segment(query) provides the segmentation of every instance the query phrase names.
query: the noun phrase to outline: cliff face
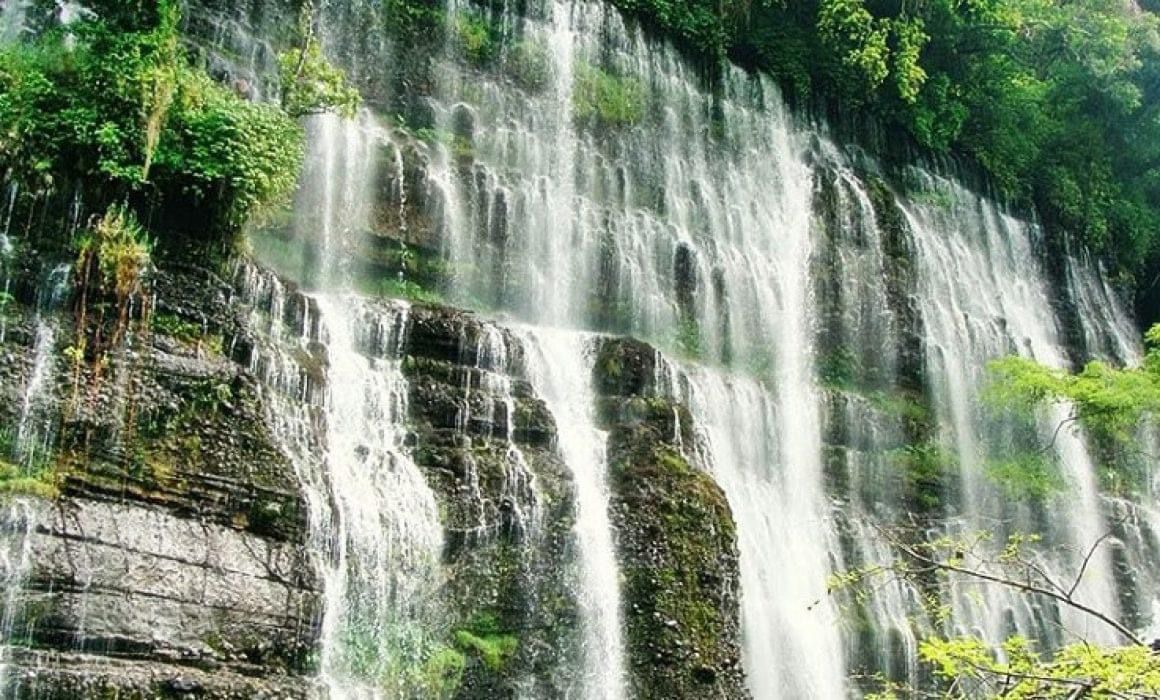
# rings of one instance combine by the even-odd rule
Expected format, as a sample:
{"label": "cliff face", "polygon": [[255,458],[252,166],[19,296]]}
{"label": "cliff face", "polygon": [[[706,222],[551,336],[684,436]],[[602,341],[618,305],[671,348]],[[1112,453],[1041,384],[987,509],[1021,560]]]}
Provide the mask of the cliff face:
{"label": "cliff face", "polygon": [[161,272],[156,276],[159,306],[152,331],[98,366],[72,363],[65,351],[75,341],[70,314],[12,304],[6,309],[7,331],[4,337],[4,425],[25,429],[23,448],[59,495],[49,501],[9,493],[5,529],[8,569],[9,669],[4,693],[10,697],[152,697],[188,694],[214,698],[305,697],[315,649],[321,590],[305,544],[305,511],[296,475],[265,427],[260,391],[253,376],[223,354],[223,334],[234,329],[229,287],[211,274]]}
{"label": "cliff face", "polygon": [[[299,476],[270,422],[272,388],[265,383],[262,350],[270,335],[255,319],[270,312],[238,286],[254,276],[275,278],[246,264],[230,283],[209,271],[159,269],[153,274],[154,305],[150,324],[97,367],[71,358],[76,333],[66,297],[57,309],[19,301],[8,306],[3,346],[4,424],[28,431],[47,498],[10,492],[5,510],[7,655],[5,698],[141,697],[297,698],[316,692],[324,604],[320,561]],[[447,306],[416,306],[410,310],[400,361],[407,383],[406,445],[437,499],[443,533],[440,633],[451,664],[423,671],[438,677],[434,693],[464,699],[513,697],[530,687],[542,697],[561,697],[579,682],[573,661],[580,652],[575,490],[556,444],[556,422],[527,380],[523,345],[510,331]],[[678,408],[660,399],[636,398],[640,374],[653,366],[655,351],[641,344],[607,340],[600,354],[629,352],[632,368],[593,378],[607,395],[601,406],[615,463],[616,523],[624,531],[620,555],[634,561],[659,536],[670,553],[638,560],[625,601],[634,675],[658,697],[702,697],[705,688],[720,686],[725,697],[743,697],[738,659],[737,562],[732,523],[721,493],[678,455],[668,422]],[[312,341],[296,359],[308,380],[307,405],[325,394],[328,360],[325,347]],[[313,300],[288,288],[282,316],[308,336]],[[665,532],[669,506],[640,510],[658,494],[667,494],[689,525]],[[708,512],[720,525],[707,539],[694,521]],[[652,587],[671,586],[673,599],[657,603]],[[700,597],[709,596],[712,620],[702,614]],[[685,680],[653,684],[673,673]],[[656,464],[669,479],[656,481]]]}
{"label": "cliff face", "polygon": [[[1046,266],[1038,229],[950,178],[916,166],[887,167],[792,117],[766,80],[729,69],[707,87],[680,55],[601,2],[446,3],[423,0],[319,2],[319,36],[364,92],[366,109],[351,121],[320,114],[306,119],[309,153],[295,205],[248,232],[252,253],[213,263],[184,245],[159,246],[144,292],[123,303],[85,288],[69,265],[68,221],[81,216],[31,194],[22,199],[0,244],[0,495],[3,499],[4,660],[0,698],[248,697],[532,698],[845,698],[892,683],[931,686],[917,656],[918,641],[949,619],[998,643],[1013,629],[1060,644],[1060,607],[990,588],[891,580],[860,595],[826,590],[832,573],[899,562],[885,527],[930,542],[976,530],[1040,535],[1044,570],[1062,580],[1108,521],[1123,545],[1090,569],[1092,599],[1147,625],[1160,539],[1129,493],[1105,491],[1082,438],[990,415],[979,398],[988,359],[1016,352],[1061,365],[1088,355],[1128,359],[1138,350],[1099,270],[1065,255]],[[276,56],[297,13],[291,0],[192,1],[186,31],[216,78],[275,95]],[[1014,499],[990,474],[995,458],[1043,449],[1069,470],[1059,493]]]}

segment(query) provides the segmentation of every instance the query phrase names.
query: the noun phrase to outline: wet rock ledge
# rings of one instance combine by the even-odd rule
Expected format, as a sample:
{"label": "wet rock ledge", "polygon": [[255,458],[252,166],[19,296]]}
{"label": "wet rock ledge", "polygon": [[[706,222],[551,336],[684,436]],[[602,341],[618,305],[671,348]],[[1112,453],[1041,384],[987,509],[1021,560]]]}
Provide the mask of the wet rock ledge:
{"label": "wet rock ledge", "polygon": [[[93,366],[69,358],[75,346],[73,318],[65,312],[37,315],[31,302],[9,305],[0,353],[0,424],[33,433],[33,469],[53,476],[41,480],[57,496],[47,501],[12,492],[4,497],[3,522],[7,564],[3,572],[12,622],[4,698],[72,699],[81,698],[306,698],[311,684],[319,607],[319,587],[305,547],[305,511],[292,467],[278,451],[266,426],[257,381],[225,354],[232,321],[230,287],[210,273],[162,273],[155,282],[159,301],[149,334]],[[44,381],[21,422],[46,326],[55,337],[39,354]]]}
{"label": "wet rock ledge", "polygon": [[685,406],[661,394],[655,385],[657,354],[652,347],[630,339],[607,338],[599,345],[594,371],[604,429],[609,431],[608,454],[611,509],[623,579],[622,589],[632,694],[641,700],[698,700],[703,698],[748,699],[741,659],[739,556],[735,526],[725,494],[708,473],[697,467],[693,422]]}

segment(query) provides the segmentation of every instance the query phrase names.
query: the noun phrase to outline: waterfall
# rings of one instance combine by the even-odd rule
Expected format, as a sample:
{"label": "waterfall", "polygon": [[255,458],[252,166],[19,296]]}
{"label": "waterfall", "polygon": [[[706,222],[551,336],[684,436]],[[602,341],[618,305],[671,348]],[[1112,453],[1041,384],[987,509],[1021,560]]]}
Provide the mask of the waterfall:
{"label": "waterfall", "polygon": [[[502,490],[503,506],[512,510],[515,526],[525,535],[535,538],[539,533],[542,518],[540,498],[535,476],[523,452],[515,442],[516,420],[516,404],[513,390],[511,349],[505,333],[497,326],[489,324],[480,329],[482,334],[475,344],[475,366],[479,373],[479,385],[477,389],[484,402],[484,420],[488,427],[488,437],[495,437],[497,427],[506,445],[504,480]],[[472,378],[469,373],[465,388],[463,423],[470,421]],[[467,347],[466,339],[461,339],[461,347]]]}
{"label": "waterfall", "polygon": [[702,369],[689,372],[692,413],[706,433],[706,460],[728,497],[737,523],[741,557],[742,613],[747,674],[751,690],[756,698],[844,698],[844,652],[836,615],[830,604],[825,585],[831,568],[826,554],[835,547],[820,485],[793,457],[817,460],[806,452],[811,445],[796,446],[787,431],[798,429],[786,415],[798,412],[798,407],[779,403],[779,397],[756,381]]}
{"label": "waterfall", "polygon": [[30,0],[12,0],[0,8],[0,44],[6,44],[19,40],[22,34],[26,31],[25,20],[28,8],[31,4]]}
{"label": "waterfall", "polygon": [[30,631],[17,629],[18,616],[21,610],[21,598],[24,591],[24,584],[32,565],[31,536],[39,518],[40,504],[32,499],[14,498],[5,503],[0,511],[0,584],[3,588],[2,613],[0,620],[0,694],[8,689],[10,671],[9,660],[13,644]]}
{"label": "waterfall", "polygon": [[[441,627],[437,596],[443,535],[433,494],[404,445],[408,387],[401,366],[410,310],[405,302],[377,303],[351,293],[347,268],[352,235],[365,223],[367,191],[378,133],[368,119],[349,121],[322,115],[310,125],[310,160],[302,179],[295,231],[316,246],[316,257],[303,273],[316,290],[308,294],[294,330],[280,326],[286,315],[286,293],[273,278],[249,272],[246,298],[266,306],[273,347],[251,360],[275,390],[270,417],[276,433],[294,462],[310,505],[311,541],[323,579],[325,607],[322,623],[320,678],[330,698],[358,700],[411,696],[425,691],[413,670],[422,666]],[[289,351],[277,349],[288,341],[304,352],[315,337],[325,345],[325,389],[310,385]]]}
{"label": "waterfall", "polygon": [[32,470],[38,468],[37,459],[43,460],[51,446],[54,426],[58,417],[54,380],[57,361],[56,341],[58,329],[54,314],[65,297],[71,280],[71,266],[64,264],[54,267],[37,290],[37,314],[32,367],[24,391],[13,447],[14,457],[25,468]]}
{"label": "waterfall", "polygon": [[[471,680],[498,676],[521,696],[630,700],[634,677],[614,518],[610,514],[608,438],[594,381],[594,338],[603,333],[641,338],[661,353],[655,389],[686,404],[673,407],[677,448],[719,483],[732,511],[738,536],[743,666],[754,700],[841,699],[866,694],[874,678],[922,685],[918,640],[929,634],[977,634],[996,644],[1015,632],[1038,638],[1047,650],[1072,641],[1119,642],[1110,628],[1048,600],[956,578],[936,590],[950,616],[929,615],[924,593],[905,581],[888,581],[862,596],[827,588],[833,573],[895,561],[899,554],[880,526],[905,526],[919,540],[990,533],[994,550],[1010,535],[1035,534],[1028,553],[1051,578],[1070,584],[1092,546],[1111,528],[1116,538],[1096,551],[1076,587],[1078,601],[1160,631],[1158,584],[1160,561],[1159,481],[1139,504],[1101,492],[1100,474],[1081,430],[1057,430],[1069,407],[1049,407],[1027,423],[989,412],[983,398],[987,361],[1014,353],[1063,369],[1079,354],[1132,363],[1142,352],[1126,311],[1099,265],[1074,250],[1049,271],[1038,226],[930,168],[891,169],[791,114],[771,80],[728,67],[712,87],[676,48],[652,38],[602,0],[447,1],[432,47],[391,46],[389,2],[324,0],[311,5],[326,52],[366,94],[366,106],[353,120],[319,114],[306,118],[307,156],[289,225],[271,224],[259,248],[296,286],[250,263],[238,266],[235,284],[251,318],[229,355],[248,349],[249,370],[261,379],[270,428],[297,472],[308,511],[308,544],[324,590],[316,681],[324,698],[358,700],[438,696],[422,675],[442,652]],[[293,20],[285,3],[192,3],[186,21],[210,71],[257,101],[277,94],[277,58]],[[579,573],[531,603],[551,612],[508,611],[500,632],[512,667],[499,674],[482,651],[458,641],[471,625],[451,594],[475,583],[455,567],[463,550],[485,571],[493,552],[476,548],[503,530],[519,586],[576,552]],[[391,246],[429,251],[441,277],[428,292],[493,318],[463,322],[458,359],[417,357],[440,367],[439,401],[449,445],[425,445],[408,401],[424,388],[407,359],[428,310],[422,303],[380,298],[413,283]],[[60,309],[69,274],[62,265],[39,287],[26,384],[13,433],[13,460],[32,468],[54,438]],[[992,474],[995,461],[1040,445],[1061,474],[1062,491],[1039,500],[1014,498]],[[15,499],[3,514],[0,581],[11,599],[27,574],[31,505]],[[17,192],[11,188],[0,231],[1,308],[18,281],[8,238]],[[941,473],[921,496],[898,453],[927,448]],[[17,38],[29,3],[16,0],[0,9],[0,43]],[[444,479],[465,503],[451,520],[428,479]],[[495,44],[485,59],[473,55],[463,36],[485,23]],[[579,655],[570,637],[553,650],[540,626],[578,627]],[[409,47],[433,60],[428,72],[405,64]],[[1074,308],[1074,329],[1052,297],[1062,288]],[[565,543],[519,560],[537,538]],[[560,531],[549,532],[554,511],[573,508]],[[446,461],[436,466],[414,458],[426,447]],[[21,636],[6,611],[4,642]],[[17,332],[0,313],[0,340]],[[522,420],[535,421],[535,437],[520,436]],[[495,452],[503,472],[482,469]]]}
{"label": "waterfall", "polygon": [[570,331],[523,326],[518,332],[527,351],[528,377],[557,420],[559,448],[575,479],[578,495],[578,515],[576,528],[581,554],[581,589],[578,593],[584,617],[583,684],[580,697],[596,700],[622,700],[627,697],[618,568],[608,510],[609,496],[606,482],[607,460],[607,435],[597,428],[594,414],[596,402],[591,380],[593,361],[584,335]]}
{"label": "waterfall", "polygon": [[[985,478],[989,450],[1001,449],[1002,426],[993,426],[979,402],[979,392],[986,383],[986,361],[1015,352],[1055,367],[1067,366],[1056,319],[1051,313],[1049,290],[1033,248],[1036,229],[954,183],[923,174],[926,191],[940,194],[933,202],[911,202],[903,209],[916,240],[920,300],[927,333],[927,362],[944,440],[952,446],[959,465],[962,485],[961,526],[968,532],[999,530],[998,535],[1043,531],[1049,546],[1040,553],[1043,567],[1053,579],[1068,587],[1081,568],[1085,557],[1109,527],[1103,517],[1094,466],[1081,437],[1075,430],[1056,430],[1069,414],[1063,405],[1044,411],[1040,419],[1040,440],[1051,452],[1067,481],[1065,497],[1052,500],[1041,524]],[[1027,632],[1045,629],[1046,638],[1061,641],[1085,640],[1116,644],[1118,637],[1108,626],[1068,609],[1061,610],[1062,630],[1052,629],[1032,600],[1012,590],[993,586],[955,586],[955,624],[960,631],[980,633],[995,643],[1016,630]],[[1077,600],[1114,616],[1119,612],[1108,547],[1097,550],[1077,589]]]}
{"label": "waterfall", "polygon": [[[433,182],[447,200],[448,258],[465,272],[453,290],[461,299],[480,299],[515,313],[522,321],[555,326],[585,326],[627,332],[755,372],[770,372],[770,381],[731,384],[719,375],[693,373],[696,417],[710,426],[711,461],[735,511],[741,543],[747,668],[756,697],[843,697],[844,648],[825,584],[834,545],[821,480],[819,395],[813,382],[809,279],[811,174],[804,161],[807,141],[794,132],[772,86],[731,73],[720,148],[707,137],[718,128],[711,120],[712,100],[672,50],[647,43],[601,3],[547,2],[539,19],[507,15],[503,21],[518,26],[524,45],[541,46],[551,82],[534,96],[489,77],[447,66],[435,122],[445,130],[470,122],[474,161],[465,173],[448,152],[434,162]],[[639,80],[649,105],[643,119],[654,132],[600,133],[579,126],[572,96],[576,81],[588,79],[598,69]],[[587,398],[588,369],[565,344],[546,358],[539,385],[561,427],[587,423],[580,405]],[[568,448],[571,437],[562,433],[561,444],[575,473],[603,469],[597,456]],[[605,511],[602,491],[592,487],[582,499],[582,510]],[[611,595],[595,578],[588,558],[588,595]],[[609,535],[582,531],[586,551]],[[752,450],[735,445],[732,434],[753,435]],[[589,528],[606,529],[604,520],[584,518]],[[810,533],[790,540],[783,533],[800,528]]]}

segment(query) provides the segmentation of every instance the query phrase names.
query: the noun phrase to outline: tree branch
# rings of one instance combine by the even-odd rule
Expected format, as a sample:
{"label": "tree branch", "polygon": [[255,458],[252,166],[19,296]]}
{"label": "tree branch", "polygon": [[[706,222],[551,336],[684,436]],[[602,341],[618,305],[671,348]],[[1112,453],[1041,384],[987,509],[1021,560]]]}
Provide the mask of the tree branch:
{"label": "tree branch", "polygon": [[941,561],[894,536],[877,525],[873,525],[899,549],[914,560],[943,571],[956,573],[984,581],[1001,584],[1022,591],[1045,596],[1071,608],[1087,614],[1115,629],[1124,639],[1135,645],[1145,646],[1143,641],[1125,625],[1101,611],[1076,600],[1070,596],[1030,582],[1025,583],[1005,577]]}

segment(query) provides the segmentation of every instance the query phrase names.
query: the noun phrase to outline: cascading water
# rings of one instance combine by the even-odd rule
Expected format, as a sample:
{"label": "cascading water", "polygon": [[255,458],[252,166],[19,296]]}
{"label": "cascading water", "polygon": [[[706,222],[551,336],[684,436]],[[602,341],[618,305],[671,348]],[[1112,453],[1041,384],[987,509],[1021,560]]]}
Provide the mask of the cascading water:
{"label": "cascading water", "polygon": [[[733,69],[711,92],[675,50],[648,40],[603,2],[545,0],[525,3],[447,3],[446,32],[453,45],[469,19],[496,23],[503,40],[486,66],[472,63],[464,46],[446,46],[433,77],[429,102],[427,188],[438,194],[435,218],[452,300],[513,315],[516,332],[486,324],[460,347],[468,373],[456,439],[469,443],[479,422],[505,448],[502,497],[521,536],[536,537],[542,504],[529,462],[518,445],[514,355],[556,420],[558,445],[576,486],[582,655],[574,697],[619,700],[631,695],[615,534],[610,524],[605,435],[597,426],[589,330],[647,338],[673,356],[663,384],[689,403],[698,444],[681,446],[716,477],[729,498],[739,535],[744,662],[754,698],[845,698],[861,691],[848,674],[881,672],[893,680],[918,681],[917,638],[938,626],[923,617],[916,592],[900,584],[881,587],[855,606],[825,591],[831,572],[895,556],[873,523],[904,517],[905,501],[887,454],[916,437],[883,416],[896,388],[913,378],[902,336],[917,332],[924,386],[905,388],[933,405],[931,441],[953,453],[955,493],[944,495],[950,533],[1039,531],[1046,541],[1037,554],[1048,572],[1063,579],[1106,528],[1106,508],[1082,437],[1065,430],[1051,447],[1069,486],[1041,512],[1016,504],[988,479],[988,453],[1014,432],[978,405],[985,361],[1015,351],[1062,367],[1066,358],[1031,227],[958,186],[918,171],[919,191],[900,200],[915,267],[917,320],[898,317],[890,248],[877,179],[814,131],[792,121],[771,84]],[[269,388],[269,420],[301,478],[309,509],[310,541],[325,588],[319,679],[331,699],[422,697],[425,689],[413,675],[448,631],[440,598],[446,545],[435,498],[407,446],[408,386],[402,363],[412,308],[361,297],[364,234],[383,218],[408,219],[411,168],[387,123],[365,113],[353,120],[318,115],[308,121],[308,157],[289,237],[305,252],[290,265],[307,293],[290,292],[279,279],[246,266],[238,274],[258,336],[250,366]],[[286,9],[256,0],[224,11],[196,3],[188,24],[211,46],[206,63],[255,100],[275,95],[276,34]],[[1017,630],[1060,643],[1071,635],[1116,642],[1107,629],[1002,589],[949,588],[953,614],[946,631],[979,632],[995,642]],[[350,26],[381,27],[382,2],[318,2],[318,30],[329,51],[371,94],[392,80],[386,31],[347,35]],[[1085,324],[1080,331],[1089,353],[1124,361],[1140,353],[1107,282],[1086,262],[1069,260],[1062,276]],[[1119,535],[1122,562],[1100,549],[1078,591],[1082,601],[1115,613],[1125,596],[1111,572],[1124,564],[1155,568],[1160,517],[1150,508],[1110,504],[1129,512]],[[52,387],[53,333],[47,322],[38,325],[32,371],[16,442],[21,460],[32,461],[45,436],[42,390]],[[479,504],[465,530],[484,539],[502,521],[485,501],[478,473],[466,470],[467,499]],[[393,153],[398,209],[387,217],[376,205],[379,151]],[[612,83],[629,103],[609,115],[592,95]],[[22,559],[10,546],[4,574],[12,592]],[[0,40],[9,39],[20,2],[5,5]],[[1048,437],[1063,413],[1043,415],[1039,431]],[[11,516],[6,532],[14,535],[31,520]],[[1143,623],[1154,601],[1137,592]],[[367,101],[377,109],[391,101],[380,92]]]}
{"label": "cascading water", "polygon": [[[508,341],[503,331],[495,325],[488,324],[482,327],[481,336],[475,343],[475,366],[479,373],[479,386],[473,389],[471,373],[466,381],[463,422],[470,422],[471,393],[478,391],[484,403],[484,419],[489,438],[501,437],[506,445],[504,480],[502,491],[504,506],[512,511],[515,526],[525,535],[535,537],[541,525],[540,499],[537,488],[535,474],[531,469],[523,452],[515,442],[515,418],[516,406],[512,382],[511,354]],[[531,504],[526,509],[522,504]]]}
{"label": "cascading water", "polygon": [[71,280],[71,266],[63,264],[52,269],[38,291],[36,325],[32,367],[25,388],[15,436],[13,442],[13,455],[24,468],[34,468],[37,462],[50,448],[53,428],[59,413],[55,398],[54,374],[58,358],[56,352],[57,322],[53,315],[65,297]]}
{"label": "cascading water", "polygon": [[[692,387],[690,401],[693,416],[706,432],[706,460],[727,495],[737,521],[742,561],[743,618],[748,681],[755,698],[801,697],[838,698],[844,695],[843,649],[837,617],[828,602],[825,584],[831,568],[826,553],[835,548],[819,483],[798,471],[800,463],[792,460],[794,445],[786,415],[795,408],[777,403],[778,395],[753,379],[697,369],[688,374]],[[810,448],[808,444],[795,448],[804,451]]]}
{"label": "cascading water", "polygon": [[559,448],[573,475],[578,493],[578,515],[576,528],[581,554],[581,588],[579,596],[584,619],[583,673],[580,697],[604,700],[621,700],[627,697],[623,656],[624,651],[618,569],[608,510],[606,435],[596,426],[594,389],[591,384],[593,361],[588,346],[588,338],[574,331],[529,327],[518,329],[526,352],[528,377],[557,420]]}
{"label": "cascading water", "polygon": [[3,586],[2,613],[0,620],[0,694],[4,694],[9,684],[9,657],[13,643],[21,636],[31,630],[17,630],[16,625],[16,616],[21,607],[18,600],[23,591],[23,585],[32,565],[31,535],[40,517],[41,504],[33,499],[15,498],[4,504],[0,512],[0,586]]}
{"label": "cascading water", "polygon": [[[304,273],[316,290],[305,298],[295,332],[280,327],[286,312],[286,293],[275,279],[249,272],[246,297],[267,307],[275,347],[255,354],[255,366],[278,391],[270,416],[276,432],[295,462],[311,508],[312,540],[324,581],[325,607],[322,623],[320,678],[331,699],[359,699],[419,696],[423,690],[407,671],[420,666],[429,650],[426,640],[440,629],[437,599],[442,534],[434,496],[404,446],[403,424],[407,416],[407,383],[400,366],[408,325],[408,306],[400,302],[376,304],[351,293],[345,271],[349,239],[366,214],[365,186],[373,167],[372,153],[379,134],[370,121],[347,121],[324,115],[310,124],[311,160],[302,181],[296,232],[315,244],[317,255]],[[290,352],[277,350],[277,342],[291,341],[304,351],[314,336],[326,344],[325,390],[311,385]],[[320,404],[313,410],[307,402],[313,397]]]}
{"label": "cascading water", "polygon": [[[704,137],[718,127],[710,122],[712,97],[700,91],[675,53],[645,44],[639,34],[627,31],[617,14],[596,3],[551,2],[542,9],[543,22],[510,16],[527,44],[542,46],[552,82],[534,98],[501,82],[448,70],[439,124],[450,130],[463,121],[474,122],[474,164],[470,172],[435,172],[433,183],[447,189],[450,261],[472,272],[459,280],[458,293],[503,306],[529,321],[553,325],[591,325],[631,332],[696,351],[710,359],[769,373],[771,382],[746,382],[739,397],[725,378],[705,374],[694,413],[718,431],[712,461],[733,504],[741,538],[746,649],[751,682],[758,697],[842,696],[843,647],[825,587],[831,544],[821,480],[818,391],[812,386],[809,268],[811,176],[804,162],[805,141],[795,137],[775,97],[771,88],[732,74],[725,108],[723,150]],[[649,84],[654,134],[599,135],[581,127],[572,95],[577,81],[592,80],[596,70],[620,73]],[[554,380],[540,386],[562,426],[584,411],[586,366],[552,368],[576,352],[549,354]],[[732,450],[730,410],[741,399],[755,411],[748,434],[762,437],[755,451]],[[552,389],[566,378],[576,386],[568,395]],[[805,533],[791,542],[781,535],[790,527]],[[788,508],[771,507],[756,494],[772,497]],[[457,99],[465,94],[477,97],[469,107]]]}
{"label": "cascading water", "polygon": [[[944,440],[953,447],[962,481],[961,525],[966,531],[1041,532],[1049,544],[1040,555],[1042,565],[1052,578],[1068,587],[1081,570],[1085,556],[1106,532],[1094,466],[1081,437],[1074,429],[1057,429],[1069,416],[1065,406],[1045,411],[1039,426],[1041,442],[1057,462],[1067,481],[1067,494],[1048,503],[1048,516],[1037,519],[986,479],[989,451],[1013,447],[991,444],[1003,434],[988,419],[979,399],[988,360],[1014,352],[1053,366],[1067,365],[1055,319],[1050,313],[1049,293],[1033,249],[1034,228],[951,182],[924,175],[926,191],[940,194],[935,204],[911,202],[903,208],[916,242],[920,298],[927,335],[927,362]],[[1035,601],[1002,586],[955,586],[955,625],[963,631],[980,633],[996,643],[1015,631],[1035,631],[1057,642],[1076,638],[1109,643],[1121,641],[1111,627],[1067,608],[1059,611],[1062,626],[1055,629],[1051,613],[1040,610]],[[1115,617],[1119,612],[1108,547],[1096,551],[1077,588],[1076,599]]]}
{"label": "cascading water", "polygon": [[[429,183],[441,195],[446,254],[455,271],[453,295],[508,310],[523,321],[634,334],[733,371],[688,367],[689,402],[706,433],[706,459],[731,499],[740,539],[747,668],[755,697],[844,697],[848,659],[866,652],[825,591],[826,576],[834,569],[890,560],[891,547],[866,518],[889,522],[904,507],[888,454],[909,438],[881,414],[915,409],[892,397],[905,370],[908,382],[930,365],[937,433],[953,448],[963,484],[961,531],[993,529],[990,518],[1009,518],[1012,530],[1038,531],[1028,514],[995,509],[999,491],[988,480],[980,450],[988,439],[975,392],[987,359],[1022,350],[1048,363],[1062,363],[1061,343],[1048,309],[1045,277],[1035,269],[1026,226],[961,188],[906,205],[921,285],[915,326],[925,339],[926,361],[900,352],[901,322],[886,310],[904,293],[890,287],[886,248],[905,244],[884,241],[875,219],[889,215],[837,149],[789,121],[772,87],[738,72],[728,73],[719,101],[707,95],[674,51],[646,41],[603,4],[557,1],[491,18],[520,41],[500,48],[499,64],[512,66],[499,77],[449,60],[440,66],[435,125],[456,137],[437,146]],[[858,662],[903,681],[918,681],[916,645],[922,617],[918,593],[899,583],[879,589],[863,607],[877,652]],[[1065,555],[1045,555],[1056,573],[1078,569],[1077,555],[1102,532],[1099,495],[1081,437],[1061,436],[1055,449],[1071,486],[1064,502],[1082,515],[1047,540],[1070,548]],[[1017,595],[957,596],[956,627],[1000,639],[1013,629],[1037,630],[1051,614]],[[623,80],[642,97],[636,125],[603,123],[581,96],[591,80]],[[836,419],[849,445],[840,519],[832,512],[820,458]],[[820,337],[829,351],[846,349],[859,369],[858,391],[821,392],[815,377],[830,381],[814,350]],[[1116,610],[1106,553],[1097,553],[1097,565],[1080,587],[1081,598]],[[1071,266],[1072,293],[1090,308],[1109,292],[1087,265]],[[821,179],[833,177],[837,233],[821,234],[816,191]],[[1130,344],[1120,312],[1112,312],[1105,345],[1114,357]],[[1071,631],[1101,639],[1106,631],[1064,614]],[[539,85],[520,73],[529,54],[540,58]],[[835,322],[818,316],[818,297],[833,293]],[[923,219],[949,196],[955,216]],[[734,435],[759,436],[737,446]],[[454,3],[449,13],[475,11]],[[841,418],[822,420],[823,407]],[[994,299],[979,289],[999,289]]]}

